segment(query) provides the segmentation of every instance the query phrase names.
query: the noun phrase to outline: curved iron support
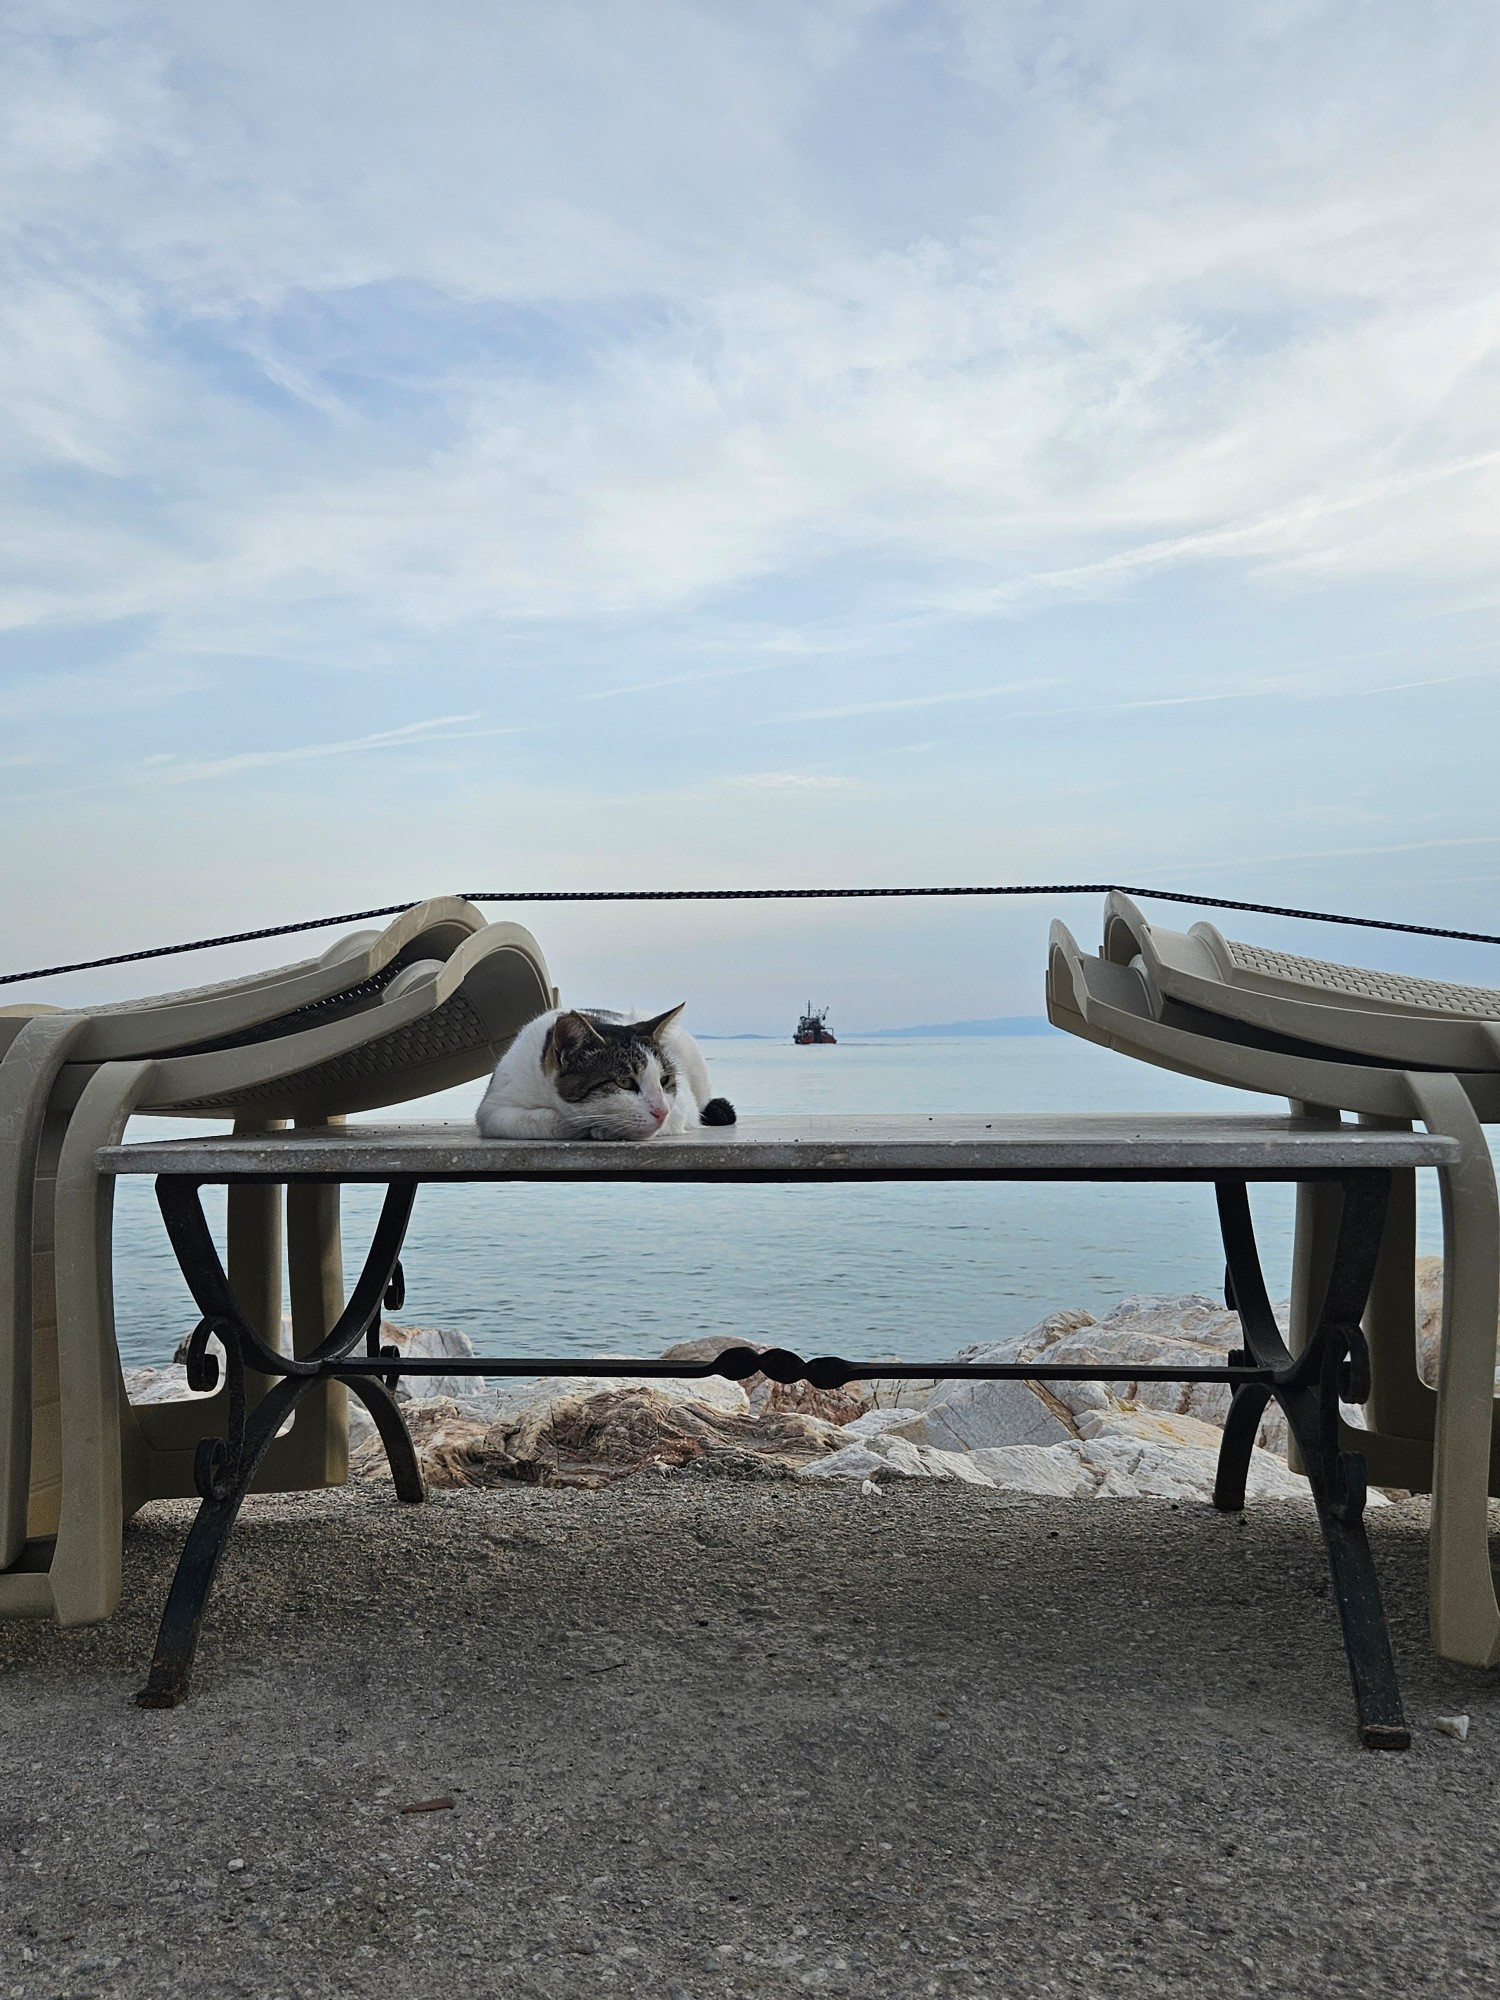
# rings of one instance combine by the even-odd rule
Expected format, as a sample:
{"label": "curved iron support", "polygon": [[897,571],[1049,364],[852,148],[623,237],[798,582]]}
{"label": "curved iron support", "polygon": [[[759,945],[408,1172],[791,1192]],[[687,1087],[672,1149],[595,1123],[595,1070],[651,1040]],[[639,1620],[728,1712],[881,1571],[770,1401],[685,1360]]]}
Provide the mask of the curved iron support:
{"label": "curved iron support", "polygon": [[385,1449],[398,1499],[407,1503],[419,1503],[426,1499],[426,1491],[414,1445],[396,1400],[382,1381],[374,1378],[346,1378],[348,1387],[359,1397],[369,1411]]}
{"label": "curved iron support", "polygon": [[1271,1388],[1261,1384],[1242,1384],[1235,1388],[1224,1427],[1217,1465],[1212,1505],[1222,1512],[1238,1512],[1243,1510],[1251,1457],[1264,1413],[1272,1395]]}
{"label": "curved iron support", "polygon": [[374,1333],[378,1341],[382,1306],[396,1289],[404,1299],[404,1279],[398,1289],[395,1276],[400,1269],[400,1254],[415,1198],[416,1182],[409,1179],[389,1183],[362,1270],[343,1313],[325,1340],[303,1359],[307,1369],[321,1372],[325,1363],[347,1356],[361,1339]]}

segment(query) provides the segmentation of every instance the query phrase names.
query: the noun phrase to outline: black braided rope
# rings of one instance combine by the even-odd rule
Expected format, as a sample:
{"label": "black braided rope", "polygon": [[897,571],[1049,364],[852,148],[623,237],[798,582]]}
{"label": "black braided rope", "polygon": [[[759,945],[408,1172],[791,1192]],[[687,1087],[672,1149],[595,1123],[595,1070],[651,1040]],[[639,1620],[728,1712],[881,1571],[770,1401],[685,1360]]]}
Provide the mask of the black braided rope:
{"label": "black braided rope", "polygon": [[[1022,897],[1120,893],[1148,900],[1197,907],[1223,909],[1381,931],[1494,945],[1500,944],[1499,935],[1104,882],[1015,885],[973,885],[867,888],[712,889],[613,891],[544,891],[466,894],[461,900],[476,904],[751,901],[756,900],[834,900],[956,897]],[[396,915],[414,905],[404,902],[309,920],[0,975],[0,986],[80,971],[151,960]]]}

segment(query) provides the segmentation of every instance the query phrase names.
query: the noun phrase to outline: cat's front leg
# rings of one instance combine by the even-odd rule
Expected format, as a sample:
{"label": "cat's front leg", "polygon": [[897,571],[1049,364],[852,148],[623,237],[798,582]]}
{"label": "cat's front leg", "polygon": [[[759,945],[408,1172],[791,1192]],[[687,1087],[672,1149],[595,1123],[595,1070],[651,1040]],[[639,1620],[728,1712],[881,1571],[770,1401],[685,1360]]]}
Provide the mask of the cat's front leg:
{"label": "cat's front leg", "polygon": [[556,1113],[549,1110],[503,1105],[481,1104],[476,1122],[483,1137],[504,1140],[556,1139],[567,1136]]}

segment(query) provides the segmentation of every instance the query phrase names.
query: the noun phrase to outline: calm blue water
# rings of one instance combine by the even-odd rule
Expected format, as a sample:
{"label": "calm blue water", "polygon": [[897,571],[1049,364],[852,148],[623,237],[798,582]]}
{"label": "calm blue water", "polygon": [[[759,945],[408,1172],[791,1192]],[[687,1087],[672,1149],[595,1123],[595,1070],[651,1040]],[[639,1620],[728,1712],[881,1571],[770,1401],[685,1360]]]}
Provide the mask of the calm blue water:
{"label": "calm blue water", "polygon": [[[1014,1335],[1059,1306],[1101,1311],[1130,1292],[1218,1292],[1223,1271],[1210,1187],[958,1184],[932,1187],[632,1187],[458,1186],[421,1189],[406,1249],[406,1322],[462,1328],[486,1351],[518,1354],[654,1353],[673,1341],[725,1330],[814,1352],[937,1357],[970,1340]],[[1157,1071],[1061,1034],[957,1040],[845,1041],[831,1049],[751,1042],[705,1043],[716,1085],[744,1114],[853,1111],[1279,1111],[1281,1105]],[[164,1361],[197,1318],[162,1232],[149,1181],[120,1181],[115,1222],[117,1325],[126,1364]],[[1292,1191],[1267,1187],[1253,1196],[1272,1295],[1284,1297],[1290,1250]],[[346,1189],[344,1199],[346,1272],[353,1276],[378,1205],[379,1190]],[[405,1109],[406,1118],[468,1118],[482,1091],[477,1084]],[[139,1119],[127,1137],[214,1129]],[[1436,1247],[1431,1191],[1425,1189],[1424,1247]]]}

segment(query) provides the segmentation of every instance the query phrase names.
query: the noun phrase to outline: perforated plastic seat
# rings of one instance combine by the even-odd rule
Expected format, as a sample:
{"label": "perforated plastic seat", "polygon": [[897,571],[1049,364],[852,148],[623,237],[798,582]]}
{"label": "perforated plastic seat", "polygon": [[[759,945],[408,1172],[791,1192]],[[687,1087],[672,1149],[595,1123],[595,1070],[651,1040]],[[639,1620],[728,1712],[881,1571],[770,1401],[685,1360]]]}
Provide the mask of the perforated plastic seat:
{"label": "perforated plastic seat", "polygon": [[1140,964],[1154,1008],[1162,1015],[1170,1002],[1338,1053],[1419,1068],[1464,1071],[1500,1070],[1500,992],[1318,960],[1228,940],[1211,923],[1197,923],[1185,934],[1150,924],[1132,900],[1117,891],[1106,900],[1103,956],[1113,964]]}

